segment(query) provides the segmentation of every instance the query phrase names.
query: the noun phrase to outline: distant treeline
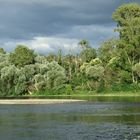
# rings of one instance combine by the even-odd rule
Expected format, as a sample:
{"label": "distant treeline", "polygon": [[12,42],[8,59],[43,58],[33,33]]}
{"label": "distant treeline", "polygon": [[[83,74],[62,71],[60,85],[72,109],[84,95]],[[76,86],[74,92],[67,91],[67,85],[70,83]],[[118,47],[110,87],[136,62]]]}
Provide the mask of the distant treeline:
{"label": "distant treeline", "polygon": [[119,37],[110,39],[102,43],[101,47],[96,50],[90,44],[87,40],[81,40],[77,45],[81,46],[82,50],[78,55],[70,54],[66,55],[62,55],[63,50],[59,50],[57,55],[52,54],[45,56],[36,54],[33,50],[31,50],[27,47],[22,45],[18,45],[14,51],[10,53],[6,53],[3,48],[0,48],[0,96],[9,96],[13,95],[17,96],[20,95],[38,93],[38,94],[49,92],[47,93],[70,94],[76,91],[93,91],[97,92],[120,91],[136,91],[140,89],[140,5],[136,3],[130,3],[120,6],[113,14],[113,19],[117,24],[115,31],[119,33]]}

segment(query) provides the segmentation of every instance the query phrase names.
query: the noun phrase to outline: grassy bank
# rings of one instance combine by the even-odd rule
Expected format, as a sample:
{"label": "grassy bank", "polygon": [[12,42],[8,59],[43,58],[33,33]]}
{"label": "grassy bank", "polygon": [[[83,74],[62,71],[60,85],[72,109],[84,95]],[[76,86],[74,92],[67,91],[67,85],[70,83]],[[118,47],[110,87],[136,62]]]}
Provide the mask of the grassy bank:
{"label": "grassy bank", "polygon": [[84,94],[82,93],[73,93],[70,95],[63,94],[59,95],[53,94],[55,95],[47,94],[39,94],[41,95],[36,94],[20,96],[14,96],[0,97],[1,100],[14,99],[18,99],[20,102],[22,99],[26,100],[26,99],[30,100],[31,98],[31,100],[38,99],[49,99],[53,100],[54,99],[59,100],[63,99],[62,100],[68,99],[66,100],[80,100],[84,101],[83,100],[91,102],[127,102],[136,103],[140,103],[140,94],[139,92],[133,93],[128,93],[130,92],[124,93],[125,92],[121,92],[117,93],[103,93],[105,94],[89,93]]}
{"label": "grassy bank", "polygon": [[135,92],[133,91],[123,92],[125,91],[119,92],[106,92],[98,93],[94,91],[80,91],[76,90],[78,91],[73,91],[68,93],[64,92],[47,91],[32,93],[34,94],[28,96],[92,96],[94,97],[95,96],[140,96],[140,91]]}
{"label": "grassy bank", "polygon": [[69,93],[65,94],[67,93],[59,93],[55,92],[57,93],[50,91],[51,92],[46,91],[48,92],[43,91],[43,92],[34,93],[31,95],[26,94],[28,95],[17,96],[15,95],[10,96],[0,97],[0,99],[75,99],[79,100],[96,101],[133,101],[140,102],[140,92],[131,92],[133,91],[127,92],[110,92],[98,93],[91,91],[77,91]]}

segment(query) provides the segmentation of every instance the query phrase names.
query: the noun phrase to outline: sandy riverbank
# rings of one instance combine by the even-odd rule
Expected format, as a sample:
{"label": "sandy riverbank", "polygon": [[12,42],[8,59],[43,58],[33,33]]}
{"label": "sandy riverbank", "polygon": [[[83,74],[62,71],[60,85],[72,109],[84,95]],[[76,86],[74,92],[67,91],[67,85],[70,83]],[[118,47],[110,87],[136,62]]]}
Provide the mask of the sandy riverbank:
{"label": "sandy riverbank", "polygon": [[80,100],[66,99],[4,99],[2,100],[1,98],[0,103],[1,104],[58,104],[67,103],[80,102],[84,102],[84,100]]}

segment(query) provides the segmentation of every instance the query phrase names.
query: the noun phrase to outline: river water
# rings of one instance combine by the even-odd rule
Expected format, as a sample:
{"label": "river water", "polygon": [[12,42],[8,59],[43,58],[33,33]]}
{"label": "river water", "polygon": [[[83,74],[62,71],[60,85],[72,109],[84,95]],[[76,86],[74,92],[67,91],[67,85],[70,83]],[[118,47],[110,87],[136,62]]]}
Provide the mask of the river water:
{"label": "river water", "polygon": [[84,103],[74,103],[64,104],[42,105],[0,105],[0,140],[140,140],[140,103],[124,102],[86,102]]}

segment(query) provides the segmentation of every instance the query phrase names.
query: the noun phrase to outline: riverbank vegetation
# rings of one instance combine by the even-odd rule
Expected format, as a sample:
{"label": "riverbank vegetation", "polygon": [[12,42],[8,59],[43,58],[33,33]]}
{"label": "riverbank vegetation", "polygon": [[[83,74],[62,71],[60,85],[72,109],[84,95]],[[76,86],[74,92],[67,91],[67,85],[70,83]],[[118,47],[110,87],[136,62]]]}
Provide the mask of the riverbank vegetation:
{"label": "riverbank vegetation", "polygon": [[119,33],[119,37],[110,39],[102,43],[102,45],[97,49],[90,45],[89,41],[85,40],[81,40],[78,44],[82,49],[79,54],[71,54],[63,55],[63,50],[59,50],[58,54],[41,55],[37,54],[32,50],[27,47],[22,45],[18,45],[14,51],[10,53],[6,52],[3,48],[0,48],[0,96],[9,96],[30,95],[30,94],[34,95],[63,94],[67,95],[79,93],[89,94],[105,93],[128,92],[134,94],[134,92],[139,93],[140,89],[140,5],[135,3],[130,3],[120,6],[113,14],[113,19],[117,24],[115,31]]}

